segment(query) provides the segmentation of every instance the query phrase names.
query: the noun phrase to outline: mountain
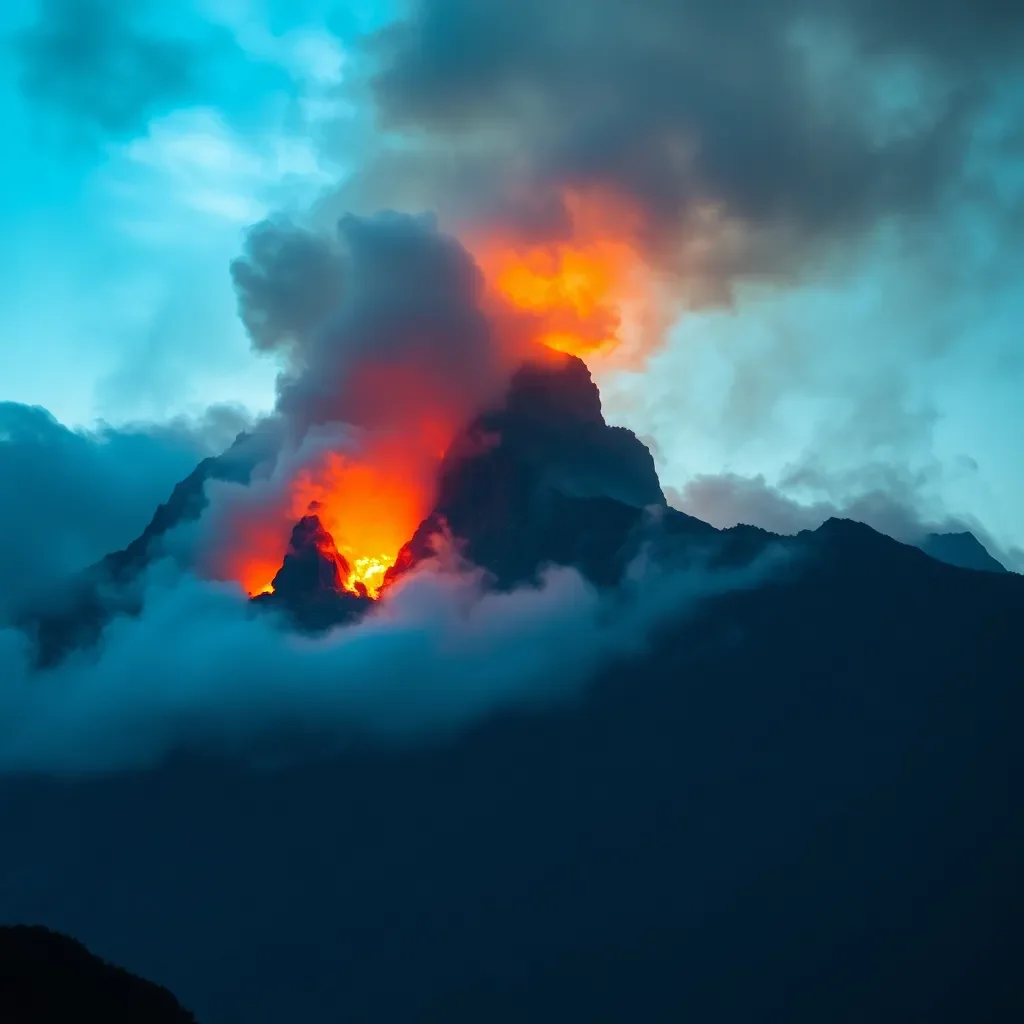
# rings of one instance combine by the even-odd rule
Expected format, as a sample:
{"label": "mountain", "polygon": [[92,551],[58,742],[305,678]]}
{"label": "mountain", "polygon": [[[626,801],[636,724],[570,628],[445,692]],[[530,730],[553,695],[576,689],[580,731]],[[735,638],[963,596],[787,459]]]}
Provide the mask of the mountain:
{"label": "mountain", "polygon": [[[468,560],[491,571],[500,586],[530,580],[547,564],[573,564],[598,584],[616,583],[638,546],[645,507],[662,507],[669,516],[686,519],[699,534],[712,528],[667,509],[651,454],[631,431],[605,423],[597,387],[581,359],[566,357],[552,364],[524,367],[514,376],[503,405],[479,417],[456,439],[442,469],[439,498],[434,509],[407,544],[387,578],[392,580],[433,553],[433,536],[440,531],[455,533]],[[142,610],[132,581],[161,554],[163,539],[172,529],[199,517],[206,505],[205,485],[210,479],[247,483],[263,449],[258,438],[241,435],[224,455],[206,459],[176,487],[138,539],[80,575],[50,606],[26,616],[21,625],[35,637],[40,666],[52,666],[76,647],[95,645],[113,614],[137,614]],[[326,584],[334,570],[316,568],[324,557],[303,533],[312,520],[303,520],[297,527],[273,594],[254,598],[256,607],[282,611],[298,629],[317,631],[356,618],[370,606],[367,600]],[[325,560],[330,563],[340,557],[335,549]]]}
{"label": "mountain", "polygon": [[242,434],[226,452],[203,460],[194,471],[174,488],[167,502],[159,506],[143,532],[124,549],[110,553],[99,562],[69,581],[60,594],[52,595],[45,608],[31,609],[21,617],[19,625],[34,637],[39,667],[51,667],[76,648],[91,646],[97,642],[105,626],[115,613],[139,614],[141,607],[131,585],[141,572],[161,555],[164,538],[173,528],[198,518],[207,504],[205,489],[208,480],[220,480],[247,483],[258,460],[261,439]]}
{"label": "mountain", "polygon": [[301,738],[290,761],[258,767],[184,754],[151,771],[77,779],[6,779],[0,796],[0,920],[38,920],[76,935],[130,969],[168,984],[206,1022],[409,1022],[721,1022],[1016,1022],[1024,1013],[1017,938],[1024,913],[1024,752],[1018,739],[1024,715],[1024,654],[1018,639],[1024,604],[1021,577],[958,570],[849,521],[834,520],[802,538],[809,568],[772,585],[728,594],[660,631],[650,649],[607,669],[580,700],[559,709],[499,715],[451,739],[393,751],[352,748],[307,759]]}
{"label": "mountain", "polygon": [[[806,535],[790,540],[747,525],[721,531],[667,506],[649,450],[631,431],[605,423],[598,389],[583,361],[569,356],[541,365],[526,365],[514,376],[503,405],[480,416],[456,439],[442,465],[436,505],[401,551],[385,579],[389,584],[433,554],[437,535],[453,537],[464,559],[488,571],[493,586],[501,589],[532,581],[549,565],[572,565],[598,586],[613,587],[643,549],[665,563],[702,557],[710,565],[741,565],[769,547],[808,550]],[[262,450],[258,439],[242,435],[224,455],[204,460],[157,511],[144,532],[124,550],[112,553],[73,582],[57,603],[22,623],[36,637],[39,663],[50,666],[76,646],[95,644],[113,613],[139,614],[141,607],[133,579],[161,553],[163,539],[170,530],[199,516],[206,504],[205,485],[211,479],[247,482]],[[253,598],[255,607],[281,612],[296,629],[315,632],[357,619],[372,606],[366,595],[348,593],[338,583],[349,571],[316,516],[303,518],[297,525],[273,592]],[[917,546],[934,559],[959,567],[1005,572],[971,534],[931,534]],[[812,547],[822,554],[835,530],[824,528]],[[886,547],[885,539],[873,534],[875,545]]]}
{"label": "mountain", "polygon": [[968,532],[942,534],[932,533],[924,537],[917,545],[932,557],[947,564],[968,569],[1001,573],[1008,572],[1005,566],[993,557],[974,535]]}
{"label": "mountain", "polygon": [[[790,539],[745,526],[722,532],[664,506],[649,454],[633,435],[604,426],[596,389],[580,364],[568,360],[559,371],[524,370],[504,407],[488,413],[468,430],[444,466],[437,506],[402,554],[397,575],[429,554],[428,536],[441,528],[502,588],[533,577],[546,562],[572,564],[611,593],[637,553],[664,564],[746,565],[765,550],[784,552],[785,567],[760,586],[731,590],[667,620],[647,645],[607,665],[577,699],[554,708],[504,711],[454,735],[407,747],[311,750],[306,737],[283,736],[274,756],[253,763],[183,751],[154,770],[80,778],[8,778],[0,790],[0,920],[42,920],[178,993],[205,1022],[334,1024],[621,1022],[928,1024],[939,1021],[999,1024],[1024,1020],[1018,934],[1024,915],[1024,750],[1019,739],[1024,713],[1024,577],[954,567],[851,521],[836,519]],[[314,514],[298,523],[272,599],[306,629],[359,612],[355,595],[332,607],[340,565]]]}
{"label": "mountain", "polygon": [[[550,564],[574,565],[599,585],[617,582],[638,545],[647,507],[667,509],[650,451],[630,431],[604,423],[598,390],[582,360],[567,357],[557,368],[526,366],[513,378],[505,407],[480,417],[456,443],[442,467],[438,499],[434,509],[401,552],[389,578],[394,579],[433,553],[432,538],[441,531],[455,536],[469,561],[490,571],[499,586],[507,587],[534,579],[540,569]],[[700,523],[698,533],[711,529]]]}
{"label": "mountain", "polygon": [[195,1017],[183,1008],[169,991],[102,960],[73,939],[41,927],[0,927],[0,1019],[7,1024],[77,1024],[92,1021],[116,1024],[195,1024]]}
{"label": "mountain", "polygon": [[350,573],[350,566],[338,551],[334,541],[315,513],[302,517],[295,526],[281,567],[272,582],[273,592],[258,595],[252,599],[257,607],[278,609],[298,628],[312,632],[322,631],[333,625],[354,620],[373,605],[363,586],[361,593],[351,593],[343,587]]}

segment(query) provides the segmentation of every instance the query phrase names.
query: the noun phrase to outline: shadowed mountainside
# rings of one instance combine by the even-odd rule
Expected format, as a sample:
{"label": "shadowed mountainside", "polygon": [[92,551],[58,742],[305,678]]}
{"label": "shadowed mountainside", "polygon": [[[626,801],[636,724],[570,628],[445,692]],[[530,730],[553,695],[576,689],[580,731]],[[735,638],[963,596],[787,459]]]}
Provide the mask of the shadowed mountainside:
{"label": "shadowed mountainside", "polygon": [[40,920],[81,937],[104,955],[171,986],[206,1021],[280,1022],[547,1021],[853,1022],[1018,1021],[1024,1009],[1016,939],[1024,910],[1021,722],[1024,718],[1024,657],[1017,636],[1024,609],[1020,577],[954,569],[853,523],[835,520],[803,538],[815,570],[708,602],[695,617],[666,626],[646,653],[609,670],[580,700],[556,711],[502,714],[451,740],[395,751],[359,750],[301,761],[309,747],[296,739],[290,761],[253,765],[180,757],[153,771],[75,780],[8,779],[0,793],[0,920]]}
{"label": "shadowed mountainside", "polygon": [[1008,571],[970,532],[929,534],[920,542],[919,547],[933,558],[951,565],[963,568],[1002,573]]}

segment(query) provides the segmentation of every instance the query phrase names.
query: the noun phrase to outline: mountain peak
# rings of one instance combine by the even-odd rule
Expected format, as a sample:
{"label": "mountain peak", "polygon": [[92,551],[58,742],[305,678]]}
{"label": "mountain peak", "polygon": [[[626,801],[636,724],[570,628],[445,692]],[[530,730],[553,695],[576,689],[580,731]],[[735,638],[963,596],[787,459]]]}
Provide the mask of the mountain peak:
{"label": "mountain peak", "polygon": [[976,537],[972,533],[966,531],[953,533],[930,533],[919,542],[918,547],[927,554],[937,560],[961,568],[1000,573],[1004,573],[1008,571],[1004,565],[994,558]]}
{"label": "mountain peak", "polygon": [[345,589],[351,567],[338,550],[332,537],[323,526],[314,508],[296,523],[281,567],[274,579],[272,592],[259,595],[253,599],[254,605],[279,609],[299,628],[316,632],[356,618],[370,606],[371,601],[364,588],[355,592]]}
{"label": "mountain peak", "polygon": [[323,526],[317,514],[308,514],[300,519],[293,529],[288,548],[281,567],[273,581],[273,591],[288,599],[323,591],[340,591],[350,572],[349,564],[338,551],[333,539]]}
{"label": "mountain peak", "polygon": [[514,375],[506,397],[504,411],[507,416],[530,421],[564,421],[569,420],[604,425],[600,393],[586,364],[576,356],[555,353],[550,359],[525,364]]}
{"label": "mountain peak", "polygon": [[480,416],[452,446],[442,467],[437,504],[399,556],[392,578],[432,555],[431,537],[446,528],[463,546],[469,560],[490,571],[503,586],[532,578],[547,564],[574,564],[597,582],[612,582],[621,572],[627,542],[649,506],[666,506],[651,453],[631,431],[605,423],[598,390],[584,362],[573,356],[560,356],[522,367],[514,376],[502,406]]}

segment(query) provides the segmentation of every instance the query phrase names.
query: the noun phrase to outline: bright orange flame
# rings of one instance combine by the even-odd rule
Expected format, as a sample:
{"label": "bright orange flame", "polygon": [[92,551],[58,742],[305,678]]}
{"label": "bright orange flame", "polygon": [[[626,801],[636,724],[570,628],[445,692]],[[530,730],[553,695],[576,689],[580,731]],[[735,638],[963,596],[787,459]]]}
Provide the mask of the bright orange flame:
{"label": "bright orange flame", "polygon": [[531,244],[491,234],[471,246],[490,288],[499,301],[530,321],[533,340],[555,350],[586,358],[610,354],[626,341],[626,327],[646,321],[654,302],[649,269],[641,255],[638,241],[641,217],[623,201],[603,194],[571,192],[563,197],[573,225],[570,238]]}
{"label": "bright orange flame", "polygon": [[320,466],[299,474],[292,487],[292,516],[300,517],[314,501],[320,503],[316,513],[350,567],[349,577],[342,584],[347,591],[358,592],[361,585],[370,597],[378,597],[387,571],[395,562],[399,552],[428,513],[432,505],[437,459],[419,449],[421,438],[391,437],[373,444],[356,457],[332,452],[325,455]]}
{"label": "bright orange flame", "polygon": [[350,568],[348,576],[339,582],[345,590],[378,598],[388,571],[433,504],[438,465],[447,447],[446,428],[439,422],[425,423],[409,435],[388,434],[351,453],[327,451],[316,464],[302,469],[289,484],[285,506],[273,511],[265,509],[233,519],[230,541],[217,554],[217,576],[237,579],[250,596],[273,592],[272,581],[283,561],[292,527],[298,520],[313,510]]}

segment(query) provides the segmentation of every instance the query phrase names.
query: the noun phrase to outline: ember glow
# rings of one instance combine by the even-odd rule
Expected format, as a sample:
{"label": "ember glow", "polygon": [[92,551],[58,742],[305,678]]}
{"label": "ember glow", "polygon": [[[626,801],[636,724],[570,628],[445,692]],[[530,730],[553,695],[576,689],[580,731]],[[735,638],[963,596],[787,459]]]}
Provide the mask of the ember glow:
{"label": "ember glow", "polygon": [[438,468],[451,436],[442,443],[440,419],[408,434],[394,433],[372,437],[349,450],[327,451],[294,473],[280,498],[228,511],[229,535],[214,552],[211,574],[217,578],[238,581],[250,597],[270,592],[284,557],[293,525],[313,510],[348,566],[348,574],[338,580],[338,588],[378,598],[388,569],[394,564],[399,552],[429,512],[434,501]]}
{"label": "ember glow", "polygon": [[[242,513],[254,522],[232,524],[229,553],[218,552],[219,577],[239,580],[251,596],[269,592],[284,556],[293,526],[313,508],[349,569],[339,588],[379,598],[388,570],[433,507],[439,466],[454,438],[476,412],[485,396],[466,397],[461,365],[436,359],[434,352],[455,351],[441,336],[431,340],[437,325],[427,321],[420,336],[415,323],[401,325],[406,339],[378,351],[372,348],[337,381],[336,390],[321,399],[321,417],[337,415],[337,422],[351,424],[359,438],[298,464],[267,507]],[[655,305],[654,278],[639,246],[643,220],[626,202],[601,194],[572,192],[563,197],[568,219],[557,236],[526,241],[512,231],[490,227],[466,232],[466,245],[481,271],[484,285],[478,305],[490,325],[480,341],[508,372],[524,360],[573,354],[590,361],[613,357],[621,364],[636,352],[637,328],[645,326]]]}
{"label": "ember glow", "polygon": [[621,200],[595,194],[567,193],[563,198],[572,226],[568,237],[529,243],[493,234],[471,246],[490,288],[500,301],[529,321],[533,340],[549,348],[589,360],[616,352],[627,339],[628,329],[647,320],[654,303],[650,271],[641,255],[637,240],[640,228],[640,216]]}
{"label": "ember glow", "polygon": [[350,567],[349,577],[342,581],[342,588],[356,593],[362,585],[370,597],[378,597],[387,570],[394,564],[400,550],[429,512],[434,498],[439,457],[435,448],[424,450],[423,437],[408,438],[397,436],[379,440],[357,456],[329,452],[316,468],[299,473],[292,490],[292,512],[302,514],[314,502],[320,505],[316,513]]}

